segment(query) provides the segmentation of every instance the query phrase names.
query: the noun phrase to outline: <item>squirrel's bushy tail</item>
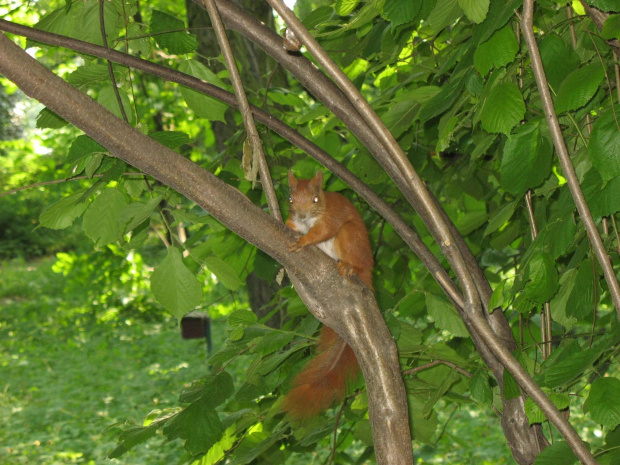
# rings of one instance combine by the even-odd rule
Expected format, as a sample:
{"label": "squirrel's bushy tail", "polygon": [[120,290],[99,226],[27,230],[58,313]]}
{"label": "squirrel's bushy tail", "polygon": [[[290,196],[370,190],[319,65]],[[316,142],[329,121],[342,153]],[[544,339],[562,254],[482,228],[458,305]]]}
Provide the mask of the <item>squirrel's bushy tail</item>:
{"label": "squirrel's bushy tail", "polygon": [[333,330],[327,326],[323,326],[320,337],[316,355],[294,379],[292,389],[285,397],[283,410],[289,412],[290,416],[297,420],[303,420],[315,416],[343,399],[346,393],[347,384],[359,374],[359,367],[355,356],[350,346]]}

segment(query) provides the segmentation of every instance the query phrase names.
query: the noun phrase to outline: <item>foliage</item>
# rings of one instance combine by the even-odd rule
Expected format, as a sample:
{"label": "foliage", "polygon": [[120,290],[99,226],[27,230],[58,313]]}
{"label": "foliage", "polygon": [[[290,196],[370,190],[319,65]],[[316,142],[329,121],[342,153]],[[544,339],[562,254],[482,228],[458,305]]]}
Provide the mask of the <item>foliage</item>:
{"label": "foliage", "polygon": [[[323,46],[371,102],[467,242],[494,288],[492,309],[505,312],[519,345],[517,357],[560,408],[603,426],[594,436],[581,429],[604,464],[618,460],[618,399],[613,394],[617,379],[620,330],[607,286],[596,263],[557,158],[524,47],[518,36],[520,2],[449,0],[349,2],[300,1],[296,11]],[[62,199],[50,198],[39,224],[56,231],[77,223],[100,251],[92,255],[60,255],[55,268],[64,272],[74,286],[83,286],[97,310],[121,309],[128,294],[144,316],[152,304],[143,280],[142,255],[152,268],[153,296],[171,313],[178,316],[200,304],[200,282],[208,281],[205,306],[227,299],[246,302],[241,285],[252,271],[269,282],[275,278],[279,265],[168,188],[139,176],[92,140],[65,129],[62,177],[85,175],[90,181],[68,190]],[[315,449],[325,461],[338,421],[337,463],[365,463],[373,454],[363,386],[352,392],[340,418],[338,408],[305,425],[290,425],[279,413],[279,403],[312,343],[317,326],[293,290],[284,286],[271,300],[286,322],[279,328],[270,328],[244,307],[230,314],[228,343],[210,358],[211,374],[181,395],[182,410],[151,415],[122,432],[115,458],[160,432],[169,440],[182,439],[187,462],[214,463],[226,456],[230,463],[310,461]],[[460,367],[460,372],[443,363],[405,378],[414,438],[425,461],[451,418],[446,411],[485,411],[501,407],[499,386],[486,372],[461,320],[421,262],[413,256],[391,227],[358,201],[376,250],[375,286],[377,298],[398,345],[403,371],[438,360]],[[616,217],[620,207],[620,165],[617,109],[613,105],[614,55],[580,5],[575,4],[573,20],[564,4],[549,1],[538,4],[535,19],[541,54],[564,135],[588,205],[603,231],[605,246],[618,272],[619,245]],[[239,114],[187,88],[178,88],[150,76],[115,66],[112,83],[103,60],[28,41],[38,60],[57,69],[62,76],[117,115],[122,114],[113,90],[117,82],[128,122],[197,163],[263,206],[264,198],[244,177],[240,156],[244,139]],[[292,78],[287,89],[269,88],[269,77],[264,75],[264,88],[252,90],[251,98],[335,157],[385,199],[421,236],[438,257],[441,253],[418,216],[407,207],[402,195],[348,130]],[[110,45],[228,89],[227,72],[213,73],[197,58],[198,39],[185,29],[183,5],[165,1],[140,5],[132,0],[105,2],[104,17]],[[98,1],[38,2],[35,17],[18,7],[3,16],[48,31],[100,44]],[[307,177],[320,167],[278,135],[262,130],[263,142],[270,152],[272,177],[283,200],[287,197],[283,183],[288,167]],[[216,153],[214,126],[226,120],[238,129],[222,152]],[[40,130],[53,131],[65,124],[44,110],[37,122]],[[547,463],[556,451],[571,460],[571,452],[559,441],[536,462]],[[326,174],[326,187],[356,199],[344,183]],[[553,340],[544,335],[543,310],[550,303]],[[227,371],[231,362],[244,363],[244,375],[232,380]],[[546,421],[530,400],[526,410],[532,424]],[[514,379],[507,375],[505,397],[520,395]],[[451,439],[464,445],[468,433],[455,433]],[[613,37],[614,17],[602,32]],[[131,256],[126,263],[106,259],[110,256]],[[171,245],[166,254],[156,237]],[[491,454],[476,460],[499,460]],[[27,255],[39,254],[22,245]],[[459,461],[472,458],[470,449]]]}

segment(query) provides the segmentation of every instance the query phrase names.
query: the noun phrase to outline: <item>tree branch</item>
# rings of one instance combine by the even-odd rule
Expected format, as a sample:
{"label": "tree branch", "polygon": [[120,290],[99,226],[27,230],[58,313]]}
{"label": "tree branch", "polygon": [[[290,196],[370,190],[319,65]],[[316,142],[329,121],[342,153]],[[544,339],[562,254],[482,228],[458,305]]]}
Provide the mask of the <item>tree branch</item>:
{"label": "tree branch", "polygon": [[355,280],[343,278],[338,274],[336,264],[317,248],[311,247],[296,253],[288,253],[288,245],[294,238],[294,233],[252,203],[242,194],[184,157],[154,141],[117,118],[100,105],[56,76],[18,47],[4,35],[0,33],[0,73],[18,85],[25,94],[38,100],[60,116],[72,123],[109,150],[112,155],[121,159],[174,189],[206,210],[229,229],[263,250],[286,267],[295,286],[308,309],[321,321],[336,330],[353,348],[367,382],[370,414],[373,418],[378,462],[386,464],[410,464],[403,459],[402,451],[411,450],[405,389],[400,373],[396,346],[371,292]]}
{"label": "tree branch", "polygon": [[533,0],[525,0],[523,14],[522,29],[530,57],[532,70],[534,74],[548,124],[559,161],[580,217],[584,224],[590,243],[600,265],[608,285],[612,300],[618,314],[620,317],[620,286],[614,272],[612,265],[584,196],[565,144],[554,107],[536,40],[533,31],[533,13],[534,7]]}

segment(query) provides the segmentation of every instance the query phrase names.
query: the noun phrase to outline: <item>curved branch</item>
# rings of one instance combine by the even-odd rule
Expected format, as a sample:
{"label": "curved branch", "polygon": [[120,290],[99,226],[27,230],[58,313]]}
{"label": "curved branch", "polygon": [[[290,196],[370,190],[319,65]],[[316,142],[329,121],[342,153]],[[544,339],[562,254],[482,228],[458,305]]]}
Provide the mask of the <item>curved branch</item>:
{"label": "curved branch", "polygon": [[[386,202],[341,164],[323,150],[296,131],[261,109],[251,105],[251,109],[257,120],[306,152],[343,180],[387,221],[427,267],[452,301],[460,308],[464,307],[461,294],[446,271],[411,227],[402,220]],[[220,88],[188,75],[127,54],[78,40],[39,30],[0,19],[0,30],[23,36],[39,42],[63,47],[138,69],[158,77],[166,81],[175,82],[216,98],[233,107],[238,107],[234,95]]]}
{"label": "curved branch", "polygon": [[611,295],[613,303],[620,317],[620,286],[614,272],[612,265],[584,196],[565,144],[555,110],[549,89],[540,54],[533,31],[533,0],[525,0],[523,12],[522,31],[527,45],[532,67],[548,124],[559,161],[580,217],[584,224],[592,248],[601,267]]}
{"label": "curved branch", "polygon": [[72,123],[109,150],[112,155],[121,159],[174,189],[206,210],[232,231],[263,250],[286,267],[295,286],[310,311],[320,320],[340,333],[353,349],[367,381],[370,414],[374,417],[378,459],[381,463],[406,464],[401,451],[411,449],[405,389],[400,373],[396,346],[372,294],[365,286],[355,280],[342,278],[338,273],[336,264],[317,248],[307,248],[297,253],[290,253],[287,246],[294,238],[294,233],[248,200],[243,194],[192,162],[141,133],[113,115],[103,107],[65,82],[36,61],[4,35],[0,33],[0,73],[18,85],[25,94],[38,100],[60,116]]}
{"label": "curved branch", "polygon": [[[274,188],[260,138],[254,121],[252,118],[252,113],[230,44],[228,41],[218,10],[213,0],[203,0],[203,5],[207,10],[213,26],[219,44],[229,72],[229,75],[235,91],[238,104],[237,106],[241,111],[248,136],[251,142],[251,164],[257,163],[260,174],[261,184],[263,188],[271,214],[278,220],[282,222],[282,217]],[[253,188],[255,183],[255,171],[250,176]],[[244,152],[243,156],[245,161],[246,154]]]}

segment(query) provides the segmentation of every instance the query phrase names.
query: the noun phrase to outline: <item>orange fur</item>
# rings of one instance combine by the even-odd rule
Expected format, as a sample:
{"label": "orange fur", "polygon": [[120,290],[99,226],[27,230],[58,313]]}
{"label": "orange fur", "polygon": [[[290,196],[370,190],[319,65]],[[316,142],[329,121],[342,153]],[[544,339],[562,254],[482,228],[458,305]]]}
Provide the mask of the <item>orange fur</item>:
{"label": "orange fur", "polygon": [[[298,180],[289,171],[289,184],[291,192],[289,218],[286,223],[288,227],[303,234],[298,240],[290,244],[290,251],[298,251],[309,245],[316,245],[337,261],[338,272],[343,276],[356,275],[372,290],[372,270],[374,262],[366,228],[360,215],[351,202],[340,194],[322,191],[323,174],[319,171],[312,180]],[[312,417],[327,409],[344,398],[348,382],[355,378],[360,371],[353,350],[330,328],[323,326],[317,350],[317,354],[297,376],[293,382],[293,388],[284,399],[284,409],[294,418],[300,420]]]}

